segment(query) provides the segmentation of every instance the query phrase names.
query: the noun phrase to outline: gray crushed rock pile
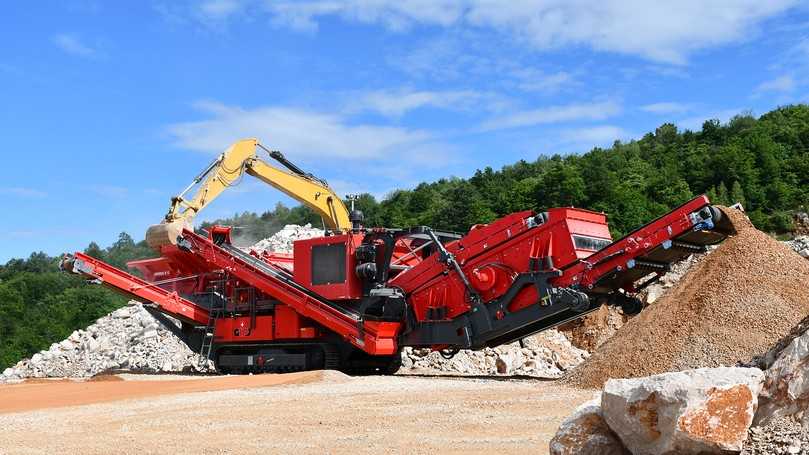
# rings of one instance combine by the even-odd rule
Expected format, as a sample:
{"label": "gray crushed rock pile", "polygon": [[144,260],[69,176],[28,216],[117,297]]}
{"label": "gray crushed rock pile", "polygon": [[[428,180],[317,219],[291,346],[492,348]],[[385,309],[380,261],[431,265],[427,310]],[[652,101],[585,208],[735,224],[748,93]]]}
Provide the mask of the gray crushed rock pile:
{"label": "gray crushed rock pile", "polygon": [[[31,378],[57,377],[62,378],[80,378],[91,377],[104,372],[119,371],[146,373],[207,371],[210,365],[204,364],[200,369],[198,354],[192,351],[181,339],[154,317],[138,302],[130,302],[129,306],[121,308],[99,319],[86,329],[74,331],[68,338],[6,369],[0,376],[0,382]],[[166,321],[179,327],[179,322],[167,317]]]}
{"label": "gray crushed rock pile", "polygon": [[505,375],[530,376],[546,378],[554,378],[559,377],[585,360],[589,354],[585,351],[577,348],[559,331],[552,329],[523,339],[523,346],[518,342],[493,348],[485,348],[478,351],[462,350],[450,359],[443,358],[440,353],[426,349],[404,348],[402,356],[404,361],[399,373],[442,374],[485,375]]}
{"label": "gray crushed rock pile", "polygon": [[306,239],[321,236],[325,233],[322,229],[314,228],[309,223],[303,226],[290,224],[285,226],[280,231],[268,238],[261,240],[249,248],[258,252],[272,252],[293,253],[293,242],[296,240]]}
{"label": "gray crushed rock pile", "polygon": [[809,454],[809,430],[803,428],[800,423],[789,417],[782,417],[771,422],[764,426],[754,426],[749,429],[748,436],[741,454],[746,455],[796,454]]}
{"label": "gray crushed rock pile", "polygon": [[785,242],[788,246],[797,252],[803,257],[809,259],[809,235],[804,236],[799,236],[790,241]]}

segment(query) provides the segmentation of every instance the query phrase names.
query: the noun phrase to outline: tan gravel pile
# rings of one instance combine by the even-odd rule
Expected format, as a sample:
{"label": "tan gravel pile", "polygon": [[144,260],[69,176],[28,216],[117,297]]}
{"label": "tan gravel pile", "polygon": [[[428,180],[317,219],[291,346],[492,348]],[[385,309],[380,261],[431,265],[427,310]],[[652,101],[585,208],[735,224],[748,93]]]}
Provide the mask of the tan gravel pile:
{"label": "tan gravel pile", "polygon": [[572,383],[586,387],[601,387],[608,378],[636,377],[692,368],[732,365],[764,353],[809,313],[809,263],[788,247],[754,228],[742,213],[726,208],[738,232],[690,270],[678,284],[652,305],[625,325],[586,361],[572,372],[569,379]]}
{"label": "tan gravel pile", "polygon": [[558,328],[570,341],[573,346],[591,352],[595,350],[610,338],[625,324],[629,317],[623,314],[619,308],[614,306],[602,305],[599,309],[579,319],[562,325]]}

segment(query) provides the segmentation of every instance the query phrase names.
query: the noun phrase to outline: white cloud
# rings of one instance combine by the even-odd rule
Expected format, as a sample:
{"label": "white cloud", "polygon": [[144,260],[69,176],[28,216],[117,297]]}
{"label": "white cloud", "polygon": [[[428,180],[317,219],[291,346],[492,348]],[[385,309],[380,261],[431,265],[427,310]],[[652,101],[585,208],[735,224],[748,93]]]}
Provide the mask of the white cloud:
{"label": "white cloud", "polygon": [[349,194],[360,194],[367,193],[373,195],[378,200],[382,199],[389,190],[388,188],[382,189],[374,188],[364,183],[360,183],[341,179],[328,179],[329,186],[334,190],[334,192],[342,197]]}
{"label": "white cloud", "polygon": [[570,73],[563,71],[548,74],[538,71],[522,70],[514,73],[520,80],[518,86],[521,90],[548,93],[556,92],[563,87],[574,83],[574,78]]}
{"label": "white cloud", "polygon": [[481,127],[484,131],[531,126],[541,124],[545,124],[584,120],[603,120],[618,114],[621,110],[620,104],[614,101],[605,101],[586,104],[573,104],[561,106],[551,106],[538,109],[519,112],[505,116],[491,119],[485,122]]}
{"label": "white cloud", "polygon": [[759,93],[766,92],[792,92],[796,86],[795,78],[791,74],[786,74],[760,84],[756,87],[755,91]]}
{"label": "white cloud", "polygon": [[416,24],[447,27],[461,25],[492,28],[525,41],[539,49],[551,49],[567,46],[587,46],[593,49],[640,56],[655,61],[678,64],[684,64],[689,54],[699,50],[748,39],[757,32],[757,24],[799,4],[799,0],[723,0],[708,2],[697,0],[682,0],[675,2],[661,2],[614,0],[591,1],[585,0],[514,0],[505,5],[501,2],[486,0],[405,0],[394,1],[373,0],[304,0],[292,2],[269,2],[267,7],[277,23],[301,30],[316,30],[318,19],[327,16],[337,16],[349,21],[380,24],[392,30],[401,30]]}
{"label": "white cloud", "polygon": [[224,19],[232,15],[241,11],[245,6],[243,2],[239,0],[208,0],[203,2],[199,6],[199,10],[205,17],[217,20]]}
{"label": "white cloud", "polygon": [[200,102],[196,107],[210,118],[205,120],[179,123],[170,126],[168,130],[175,140],[177,146],[188,149],[218,154],[238,138],[257,137],[271,147],[280,149],[293,158],[312,160],[374,160],[390,158],[392,154],[429,143],[433,140],[431,134],[425,131],[388,126],[367,124],[352,124],[344,116],[314,112],[293,108],[272,106],[249,109],[212,102]]}
{"label": "white cloud", "polygon": [[84,57],[94,57],[98,52],[93,48],[83,43],[76,35],[67,33],[63,33],[52,36],[52,40],[55,45],[68,54]]}
{"label": "white cloud", "polygon": [[683,64],[689,54],[697,50],[746,39],[755,31],[755,25],[762,20],[784,11],[799,2],[792,0],[775,0],[764,2],[757,0],[731,0],[707,2],[699,0],[683,0],[675,2],[661,2],[610,0],[595,2],[583,0],[538,0],[519,2],[515,7],[505,8],[496,2],[476,2],[467,15],[469,22],[478,25],[487,25],[503,30],[514,30],[538,48],[545,49],[573,45],[587,45],[594,49],[641,56],[654,61]]}
{"label": "white cloud", "polygon": [[397,90],[380,90],[367,92],[360,94],[354,94],[354,100],[349,102],[346,110],[350,112],[373,111],[386,116],[397,117],[413,110],[428,107],[462,111],[462,110],[477,109],[485,111],[500,110],[507,102],[499,96],[492,94],[469,90],[449,91],[423,91],[403,89]]}
{"label": "white cloud", "polygon": [[[204,101],[195,105],[203,116],[202,120],[177,123],[167,126],[167,132],[176,147],[211,154],[218,154],[235,141],[243,138],[256,137],[268,148],[281,150],[290,160],[326,179],[340,191],[368,191],[377,196],[382,195],[394,187],[411,186],[426,179],[439,177],[464,158],[456,147],[446,142],[439,136],[426,130],[355,121],[348,113],[326,113],[284,106],[269,106],[250,108],[231,106],[212,101]],[[355,180],[364,183],[355,187],[344,183]],[[246,186],[245,191],[253,190]]]}
{"label": "white cloud", "polygon": [[43,198],[47,196],[47,193],[43,191],[31,188],[25,187],[4,187],[0,189],[0,194],[4,194],[8,195],[21,197],[26,198]]}
{"label": "white cloud", "polygon": [[684,113],[690,110],[690,106],[682,103],[672,102],[660,102],[641,106],[640,110],[647,112],[660,115],[673,114],[679,114]]}
{"label": "white cloud", "polygon": [[365,23],[379,23],[392,30],[401,31],[415,24],[422,24],[448,26],[458,21],[464,9],[463,2],[455,0],[395,0],[391,1],[369,0],[318,0],[314,1],[289,1],[267,2],[267,8],[275,17],[275,23],[287,25],[298,30],[311,31],[317,29],[317,19],[322,16],[337,15],[347,20]]}
{"label": "white cloud", "polygon": [[562,131],[561,135],[561,139],[571,142],[596,145],[611,143],[617,140],[622,140],[631,137],[630,133],[620,127],[611,125],[599,125],[599,126],[570,129]]}

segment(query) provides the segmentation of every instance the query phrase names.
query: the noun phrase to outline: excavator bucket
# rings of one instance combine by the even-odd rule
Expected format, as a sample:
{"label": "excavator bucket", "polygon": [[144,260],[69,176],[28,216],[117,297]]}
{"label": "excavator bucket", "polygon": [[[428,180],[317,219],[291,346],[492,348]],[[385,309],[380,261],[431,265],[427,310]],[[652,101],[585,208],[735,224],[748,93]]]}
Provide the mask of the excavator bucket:
{"label": "excavator bucket", "polygon": [[176,245],[177,238],[187,226],[185,222],[181,220],[180,221],[170,222],[166,222],[150,226],[146,233],[146,242],[155,251],[160,252],[162,247],[168,245]]}

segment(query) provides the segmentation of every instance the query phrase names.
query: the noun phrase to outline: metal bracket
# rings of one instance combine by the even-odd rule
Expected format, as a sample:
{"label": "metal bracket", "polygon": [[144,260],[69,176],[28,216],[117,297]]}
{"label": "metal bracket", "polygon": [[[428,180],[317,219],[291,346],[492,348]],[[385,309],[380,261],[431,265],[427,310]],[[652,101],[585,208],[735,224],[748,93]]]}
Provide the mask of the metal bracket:
{"label": "metal bracket", "polygon": [[463,271],[460,265],[455,258],[453,254],[448,251],[445,247],[438,239],[432,229],[427,229],[426,232],[436,246],[439,252],[439,260],[443,263],[453,268],[463,283],[472,301],[474,306],[478,306],[482,303],[482,299],[476,290],[472,286],[468,278]]}

